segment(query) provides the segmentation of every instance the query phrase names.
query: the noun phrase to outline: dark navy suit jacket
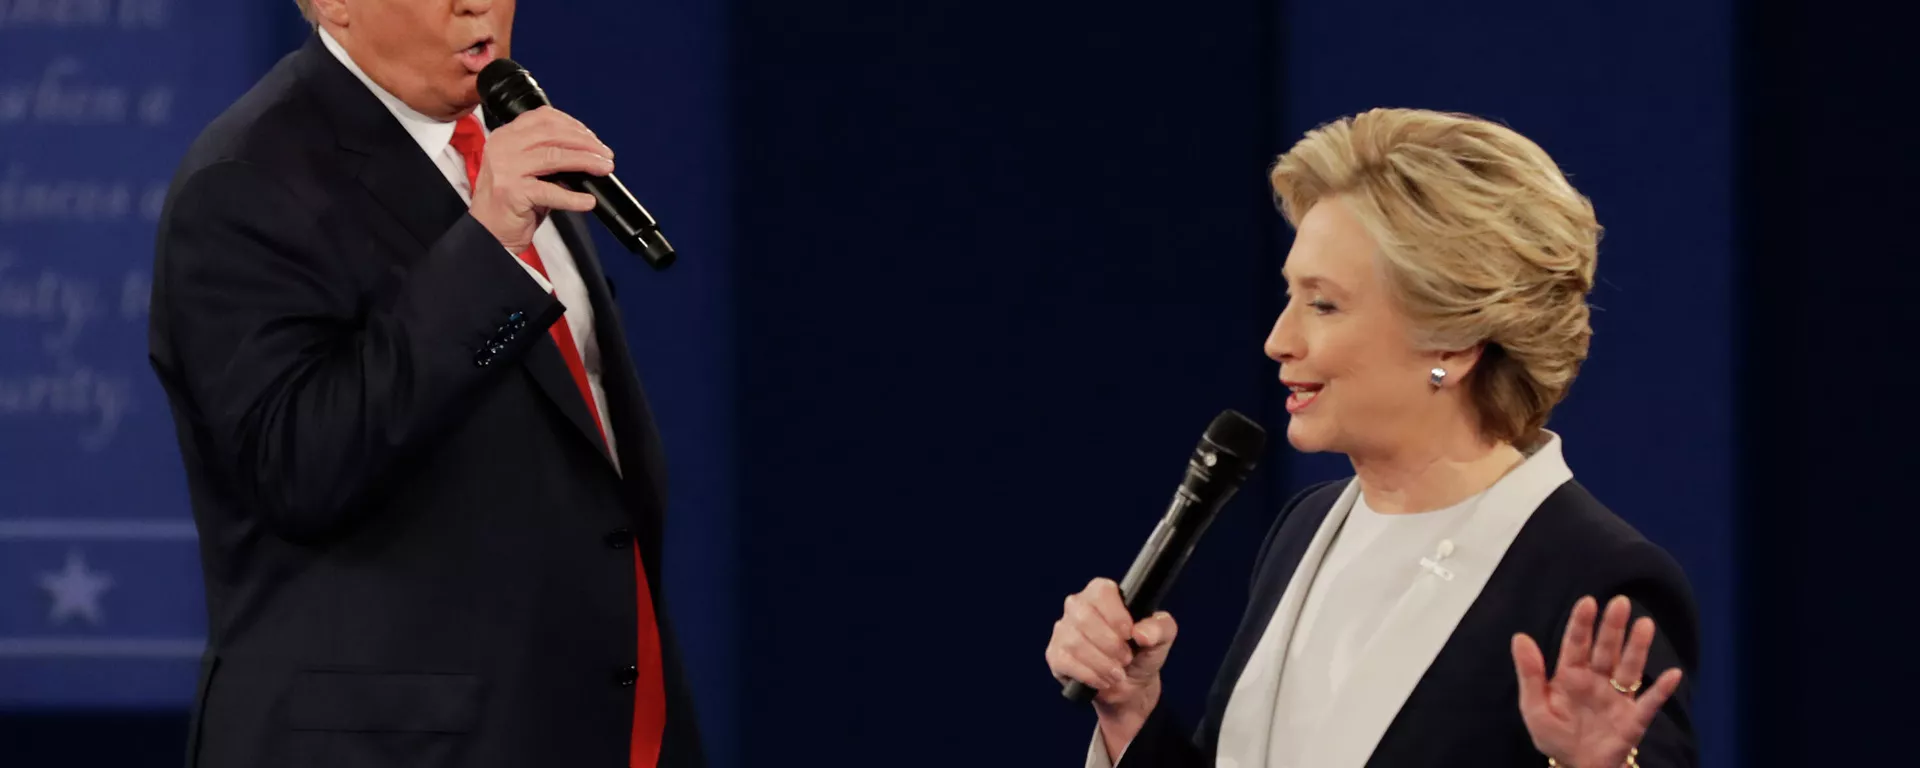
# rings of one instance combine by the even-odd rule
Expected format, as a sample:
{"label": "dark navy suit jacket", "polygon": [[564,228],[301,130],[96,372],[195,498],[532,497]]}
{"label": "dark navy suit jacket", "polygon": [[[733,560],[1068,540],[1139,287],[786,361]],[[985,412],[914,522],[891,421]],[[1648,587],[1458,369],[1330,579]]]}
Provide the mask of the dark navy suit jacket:
{"label": "dark navy suit jacket", "polygon": [[159,226],[150,335],[150,358],[171,402],[199,531],[210,626],[187,763],[208,768],[625,766],[633,708],[638,608],[632,546],[639,546],[662,630],[668,713],[661,766],[697,766],[702,762],[692,707],[661,594],[662,526],[666,494],[661,448],[608,284],[577,216],[557,221],[593,301],[609,415],[624,472],[616,472],[548,328],[564,311],[468,212],[456,192],[377,98],[315,38],[283,60],[201,134],[179,167]]}

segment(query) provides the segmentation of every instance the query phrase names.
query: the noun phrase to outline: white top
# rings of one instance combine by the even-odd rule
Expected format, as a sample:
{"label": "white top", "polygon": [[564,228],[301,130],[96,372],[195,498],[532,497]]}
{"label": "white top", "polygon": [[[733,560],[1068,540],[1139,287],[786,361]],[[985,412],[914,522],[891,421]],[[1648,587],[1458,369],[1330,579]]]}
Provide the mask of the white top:
{"label": "white top", "polygon": [[1435,568],[1445,569],[1444,553],[1451,554],[1451,535],[1476,507],[1484,492],[1445,509],[1409,514],[1383,514],[1371,509],[1362,493],[1333,540],[1322,566],[1314,575],[1290,642],[1269,733],[1269,768],[1302,768],[1313,740],[1323,733],[1329,703],[1342,691],[1358,661],[1412,581]]}
{"label": "white top", "polygon": [[[555,294],[565,309],[565,316],[584,366],[596,408],[604,421],[609,415],[602,379],[602,359],[594,331],[595,313],[575,261],[549,216],[536,228],[532,243],[539,253],[547,273],[545,277],[515,254],[507,253],[546,291]],[[440,170],[464,203],[472,204],[464,159],[450,143],[456,127],[454,122],[436,120],[413,109],[369,78],[325,29],[321,28],[318,34],[327,50],[377,97]],[[605,437],[617,468],[618,455],[611,426],[607,425]],[[475,117],[480,119],[483,132],[487,131],[483,114],[476,108]]]}

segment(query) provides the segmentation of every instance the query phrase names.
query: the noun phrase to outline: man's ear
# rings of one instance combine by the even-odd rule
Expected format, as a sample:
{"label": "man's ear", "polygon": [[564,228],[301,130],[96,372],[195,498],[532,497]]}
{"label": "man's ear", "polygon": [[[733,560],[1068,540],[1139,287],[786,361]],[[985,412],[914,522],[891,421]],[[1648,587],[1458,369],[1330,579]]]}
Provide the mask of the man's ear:
{"label": "man's ear", "polygon": [[314,11],[316,24],[323,22],[333,27],[344,28],[350,25],[351,18],[348,0],[312,0],[312,6]]}

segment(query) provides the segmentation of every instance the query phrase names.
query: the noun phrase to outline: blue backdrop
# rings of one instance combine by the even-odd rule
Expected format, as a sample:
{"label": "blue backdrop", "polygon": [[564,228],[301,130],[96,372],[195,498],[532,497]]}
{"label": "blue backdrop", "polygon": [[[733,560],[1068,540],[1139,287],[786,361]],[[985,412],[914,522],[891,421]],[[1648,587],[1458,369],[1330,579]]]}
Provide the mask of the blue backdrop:
{"label": "blue backdrop", "polygon": [[177,707],[190,692],[204,632],[195,543],[166,400],[145,360],[146,310],[154,223],[178,157],[201,128],[259,75],[264,50],[245,42],[257,39],[271,15],[257,4],[216,0],[190,5],[172,0],[58,2],[0,1],[0,295],[0,707]]}
{"label": "blue backdrop", "polygon": [[[1313,124],[1375,105],[1459,109],[1499,118],[1542,143],[1594,200],[1604,226],[1593,357],[1555,421],[1579,479],[1683,561],[1700,596],[1707,645],[1697,704],[1706,766],[1826,764],[1902,755],[1903,707],[1877,703],[1907,683],[1898,634],[1861,631],[1893,598],[1914,532],[1896,482],[1909,462],[1905,314],[1916,266],[1905,222],[1920,156],[1894,106],[1917,78],[1910,53],[1863,0],[1659,3],[1345,3],[1111,0],[1097,7],[987,0],[911,4],[581,0],[521,7],[514,50],[557,100],[620,150],[622,177],[661,219],[684,259],[655,274],[602,243],[666,442],[673,482],[667,585],[716,767],[764,765],[817,754],[835,764],[1075,763],[1092,727],[1088,713],[1059,699],[1040,656],[1061,598],[1095,575],[1118,575],[1154,521],[1201,426],[1226,406],[1284,425],[1262,340],[1280,304],[1277,272],[1289,239],[1263,181],[1268,163]],[[165,403],[144,360],[145,297],[156,197],[198,128],[307,34],[289,3],[224,0],[0,0],[0,765],[177,765],[202,621],[194,543]],[[1239,614],[1256,539],[1285,494],[1346,467],[1278,448],[1210,534],[1171,600],[1183,633],[1169,676],[1169,705],[1192,714]]]}

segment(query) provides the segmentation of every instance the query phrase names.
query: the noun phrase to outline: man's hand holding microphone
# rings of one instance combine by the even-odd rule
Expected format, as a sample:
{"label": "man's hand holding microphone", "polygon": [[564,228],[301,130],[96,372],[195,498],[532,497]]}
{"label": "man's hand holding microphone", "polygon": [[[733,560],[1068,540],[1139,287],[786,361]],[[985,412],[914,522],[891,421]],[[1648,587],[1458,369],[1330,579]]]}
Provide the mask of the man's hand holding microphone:
{"label": "man's hand holding microphone", "polygon": [[574,191],[542,178],[569,171],[605,177],[614,171],[613,151],[581,122],[548,105],[528,112],[491,132],[474,187],[470,214],[515,255],[530,247],[534,232],[551,209],[591,213],[598,203],[592,195]]}

